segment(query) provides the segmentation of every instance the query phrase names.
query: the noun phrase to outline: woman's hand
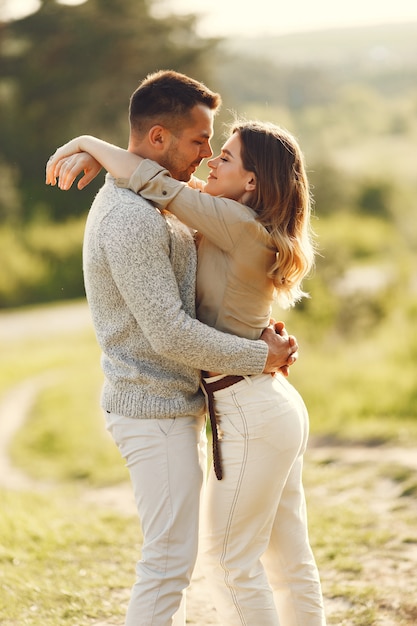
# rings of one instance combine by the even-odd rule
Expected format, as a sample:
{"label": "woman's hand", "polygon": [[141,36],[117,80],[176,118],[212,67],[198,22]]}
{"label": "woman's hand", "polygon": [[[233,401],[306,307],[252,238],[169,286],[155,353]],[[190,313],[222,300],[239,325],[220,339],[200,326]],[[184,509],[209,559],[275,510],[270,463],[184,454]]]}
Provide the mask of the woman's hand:
{"label": "woman's hand", "polygon": [[102,168],[101,164],[89,154],[85,152],[80,152],[67,157],[57,158],[55,153],[48,162],[46,168],[46,184],[56,185],[58,180],[58,187],[63,190],[69,190],[80,173],[85,172],[78,182],[77,186],[80,190],[86,187],[98,174]]}
{"label": "woman's hand", "polygon": [[[49,159],[46,168],[46,184],[55,185],[58,177],[60,188],[65,190],[70,188],[78,174],[84,171],[84,175],[78,183],[78,188],[81,189],[88,185],[103,167],[115,178],[124,178],[129,179],[143,159],[139,155],[89,135],[82,135],[61,146]],[[81,157],[79,153],[88,153]]]}
{"label": "woman's hand", "polygon": [[46,184],[56,185],[59,178],[58,186],[62,189],[66,190],[70,188],[78,174],[84,171],[84,177],[79,181],[78,188],[83,189],[101,170],[101,166],[93,157],[88,154],[84,154],[81,158],[77,156],[81,153],[90,153],[89,149],[94,141],[93,137],[86,135],[82,135],[71,140],[57,149],[49,159],[46,166]]}
{"label": "woman's hand", "polygon": [[78,137],[71,140],[62,146],[58,148],[55,152],[49,159],[46,166],[46,184],[55,185],[59,174],[60,166],[57,171],[57,166],[63,159],[84,151],[85,149],[81,147],[81,137]]}

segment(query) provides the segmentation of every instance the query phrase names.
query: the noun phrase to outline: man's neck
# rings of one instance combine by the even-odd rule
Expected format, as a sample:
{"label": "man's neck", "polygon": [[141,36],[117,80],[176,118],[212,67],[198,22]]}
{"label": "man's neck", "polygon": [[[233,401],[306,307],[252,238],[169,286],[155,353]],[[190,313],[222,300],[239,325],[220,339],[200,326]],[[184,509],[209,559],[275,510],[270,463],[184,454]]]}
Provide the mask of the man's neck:
{"label": "man's neck", "polygon": [[130,139],[128,146],[128,151],[141,157],[147,159],[157,160],[157,156],[156,152],[152,148],[146,141],[136,142]]}

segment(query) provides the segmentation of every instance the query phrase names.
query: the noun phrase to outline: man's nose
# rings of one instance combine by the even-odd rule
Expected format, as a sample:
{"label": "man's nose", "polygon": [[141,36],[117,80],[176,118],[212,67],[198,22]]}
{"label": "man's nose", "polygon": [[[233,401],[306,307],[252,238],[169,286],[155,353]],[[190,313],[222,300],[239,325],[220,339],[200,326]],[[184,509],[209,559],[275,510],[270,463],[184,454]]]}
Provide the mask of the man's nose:
{"label": "man's nose", "polygon": [[210,158],[213,154],[210,143],[204,145],[201,150],[200,152],[201,158]]}

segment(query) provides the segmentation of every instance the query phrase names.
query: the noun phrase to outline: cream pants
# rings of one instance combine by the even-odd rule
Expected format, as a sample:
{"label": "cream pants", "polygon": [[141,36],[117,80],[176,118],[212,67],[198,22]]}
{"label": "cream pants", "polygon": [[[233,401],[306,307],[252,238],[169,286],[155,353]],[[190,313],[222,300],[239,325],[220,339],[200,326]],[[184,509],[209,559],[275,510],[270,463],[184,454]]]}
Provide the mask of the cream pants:
{"label": "cream pants", "polygon": [[203,418],[185,417],[174,419],[134,419],[106,413],[107,427],[126,462],[130,474],[143,535],[142,554],[136,568],[136,581],[133,587],[126,617],[126,626],[185,626],[185,590],[189,585],[197,554],[200,500],[206,465],[206,439]]}
{"label": "cream pants", "polygon": [[220,418],[220,429],[223,437],[220,443],[224,476],[221,482],[210,472],[202,513],[201,550],[202,564],[222,626],[323,626],[325,621],[319,576],[308,538],[305,498],[302,482],[303,455],[308,440],[308,415],[302,398],[283,376],[258,375],[249,377],[226,389],[215,392],[216,412]]}

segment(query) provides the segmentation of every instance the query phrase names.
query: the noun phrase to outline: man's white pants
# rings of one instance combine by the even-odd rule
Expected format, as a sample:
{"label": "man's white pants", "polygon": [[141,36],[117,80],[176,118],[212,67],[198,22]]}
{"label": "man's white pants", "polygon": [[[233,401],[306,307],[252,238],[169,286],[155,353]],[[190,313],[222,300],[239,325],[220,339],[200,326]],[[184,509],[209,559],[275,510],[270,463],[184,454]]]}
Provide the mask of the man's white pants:
{"label": "man's white pants", "polygon": [[222,435],[220,446],[223,468],[223,479],[219,482],[211,470],[202,511],[201,560],[211,591],[222,626],[323,626],[325,621],[319,576],[309,543],[302,475],[303,456],[308,438],[308,415],[302,398],[283,376],[258,375],[246,378],[242,381],[214,394]]}
{"label": "man's white pants", "polygon": [[204,425],[204,418],[184,417],[173,419],[133,419],[106,412],[107,427],[126,461],[130,474],[143,535],[143,542],[141,558],[136,567],[137,578],[132,590],[125,626],[183,626],[185,622],[184,595],[190,581],[197,555],[200,500],[206,465],[206,441]]}

